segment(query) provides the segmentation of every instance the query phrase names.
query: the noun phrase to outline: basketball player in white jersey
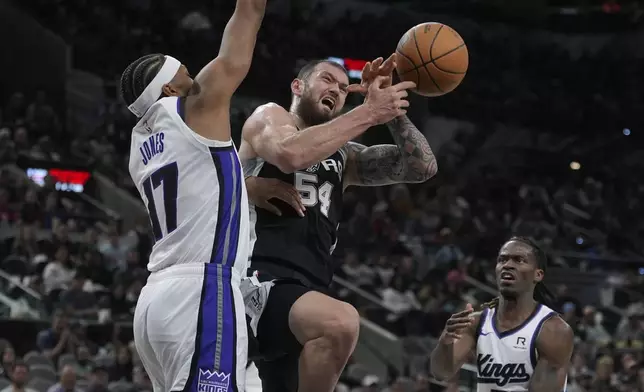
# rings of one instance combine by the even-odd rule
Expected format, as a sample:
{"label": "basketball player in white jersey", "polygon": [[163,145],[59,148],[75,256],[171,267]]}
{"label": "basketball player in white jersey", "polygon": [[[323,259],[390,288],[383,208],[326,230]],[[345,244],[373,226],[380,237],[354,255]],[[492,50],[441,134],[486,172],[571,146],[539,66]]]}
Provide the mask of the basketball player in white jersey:
{"label": "basketball player in white jersey", "polygon": [[573,332],[569,325],[554,311],[544,304],[553,298],[543,283],[548,256],[530,239],[523,237],[513,237],[501,247],[497,260],[496,275],[500,296],[483,306],[483,311],[474,313],[470,303],[465,310],[450,317],[436,347],[431,354],[431,372],[438,380],[448,380],[456,374],[472,352],[476,353],[478,392],[512,391],[551,392],[565,391],[567,374],[573,349]]}
{"label": "basketball player in white jersey", "polygon": [[148,210],[155,240],[148,266],[150,276],[139,297],[134,316],[134,339],[138,353],[152,381],[154,392],[183,391],[243,391],[247,361],[247,330],[240,281],[245,276],[250,245],[248,201],[241,166],[231,138],[229,115],[231,98],[249,70],[258,31],[265,12],[266,0],[237,0],[235,11],[225,28],[218,56],[203,68],[193,80],[185,66],[172,57],[159,54],[146,55],[130,64],[124,72],[120,82],[123,99],[139,120],[132,132],[129,172]]}

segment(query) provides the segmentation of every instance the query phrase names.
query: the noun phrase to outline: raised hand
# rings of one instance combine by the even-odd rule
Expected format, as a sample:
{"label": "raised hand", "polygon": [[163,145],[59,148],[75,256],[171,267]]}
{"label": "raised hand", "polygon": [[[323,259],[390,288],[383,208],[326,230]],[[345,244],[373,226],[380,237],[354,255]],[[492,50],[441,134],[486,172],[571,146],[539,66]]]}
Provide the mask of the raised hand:
{"label": "raised hand", "polygon": [[360,84],[352,84],[348,86],[348,91],[360,93],[366,95],[369,87],[373,82],[377,76],[384,76],[388,78],[383,83],[383,87],[389,87],[392,83],[392,73],[396,66],[395,59],[395,54],[391,54],[385,61],[381,56],[371,62],[367,62],[363,68],[361,75],[361,80]]}
{"label": "raised hand", "polygon": [[454,314],[447,320],[445,328],[442,335],[440,339],[442,344],[451,344],[455,341],[461,338],[461,334],[463,330],[471,326],[473,319],[470,315],[473,313],[473,309],[472,305],[468,303],[465,309],[458,313]]}
{"label": "raised hand", "polygon": [[387,76],[376,76],[373,82],[369,85],[366,98],[364,104],[368,106],[375,121],[379,124],[387,123],[395,118],[406,114],[406,109],[410,103],[405,99],[408,95],[406,90],[416,87],[415,83],[407,81],[391,86],[386,85],[391,82]]}

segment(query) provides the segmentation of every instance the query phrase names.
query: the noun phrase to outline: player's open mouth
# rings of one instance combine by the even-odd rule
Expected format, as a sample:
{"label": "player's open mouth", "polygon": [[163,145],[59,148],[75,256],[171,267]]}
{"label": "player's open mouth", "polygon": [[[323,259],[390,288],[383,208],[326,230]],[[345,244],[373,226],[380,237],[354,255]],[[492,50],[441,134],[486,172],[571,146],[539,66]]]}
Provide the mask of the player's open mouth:
{"label": "player's open mouth", "polygon": [[502,272],[500,276],[500,280],[503,282],[513,282],[516,280],[513,274],[509,272]]}
{"label": "player's open mouth", "polygon": [[328,97],[324,97],[321,101],[321,102],[323,105],[331,110],[333,110],[335,106],[335,102],[332,98]]}

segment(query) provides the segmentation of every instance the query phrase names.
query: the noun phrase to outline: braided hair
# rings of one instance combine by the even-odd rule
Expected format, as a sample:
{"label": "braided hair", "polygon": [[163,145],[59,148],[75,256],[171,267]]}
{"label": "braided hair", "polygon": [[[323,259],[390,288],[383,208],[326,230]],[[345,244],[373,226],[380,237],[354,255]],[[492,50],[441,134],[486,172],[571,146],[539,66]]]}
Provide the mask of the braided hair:
{"label": "braided hair", "polygon": [[[535,241],[528,237],[514,236],[507,241],[508,242],[515,241],[520,242],[529,246],[537,262],[538,268],[543,270],[545,275],[549,259],[547,254]],[[534,291],[534,299],[538,302],[547,306],[551,307],[555,299],[554,295],[545,284],[542,280],[536,283]],[[482,308],[494,308],[498,306],[500,297],[496,297],[488,302],[481,305]]]}
{"label": "braided hair", "polygon": [[149,54],[138,59],[131,63],[124,71],[120,80],[120,89],[122,98],[127,106],[132,105],[143,92],[147,86],[154,78],[160,70],[166,60],[164,54]]}

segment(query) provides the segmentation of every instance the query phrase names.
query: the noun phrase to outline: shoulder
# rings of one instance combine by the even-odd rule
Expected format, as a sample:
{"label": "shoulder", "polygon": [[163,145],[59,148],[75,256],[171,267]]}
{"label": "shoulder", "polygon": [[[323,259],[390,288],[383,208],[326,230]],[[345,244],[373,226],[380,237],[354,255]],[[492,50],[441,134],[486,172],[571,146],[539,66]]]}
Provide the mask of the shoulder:
{"label": "shoulder", "polygon": [[573,331],[569,324],[562,319],[558,314],[553,314],[546,319],[543,324],[539,336],[539,340],[549,340],[553,339],[568,340],[572,341],[574,336]]}
{"label": "shoulder", "polygon": [[251,132],[258,129],[268,124],[278,123],[287,124],[294,124],[294,120],[288,111],[280,105],[270,102],[256,108],[246,121],[243,127],[243,132]]}
{"label": "shoulder", "polygon": [[255,109],[251,115],[251,117],[264,116],[286,116],[291,117],[288,111],[282,106],[274,102],[270,102],[259,106]]}
{"label": "shoulder", "polygon": [[573,331],[569,324],[564,321],[558,314],[554,314],[545,320],[539,332],[536,344],[540,355],[548,357],[552,360],[561,359],[566,357],[570,358],[573,349],[574,335]]}

